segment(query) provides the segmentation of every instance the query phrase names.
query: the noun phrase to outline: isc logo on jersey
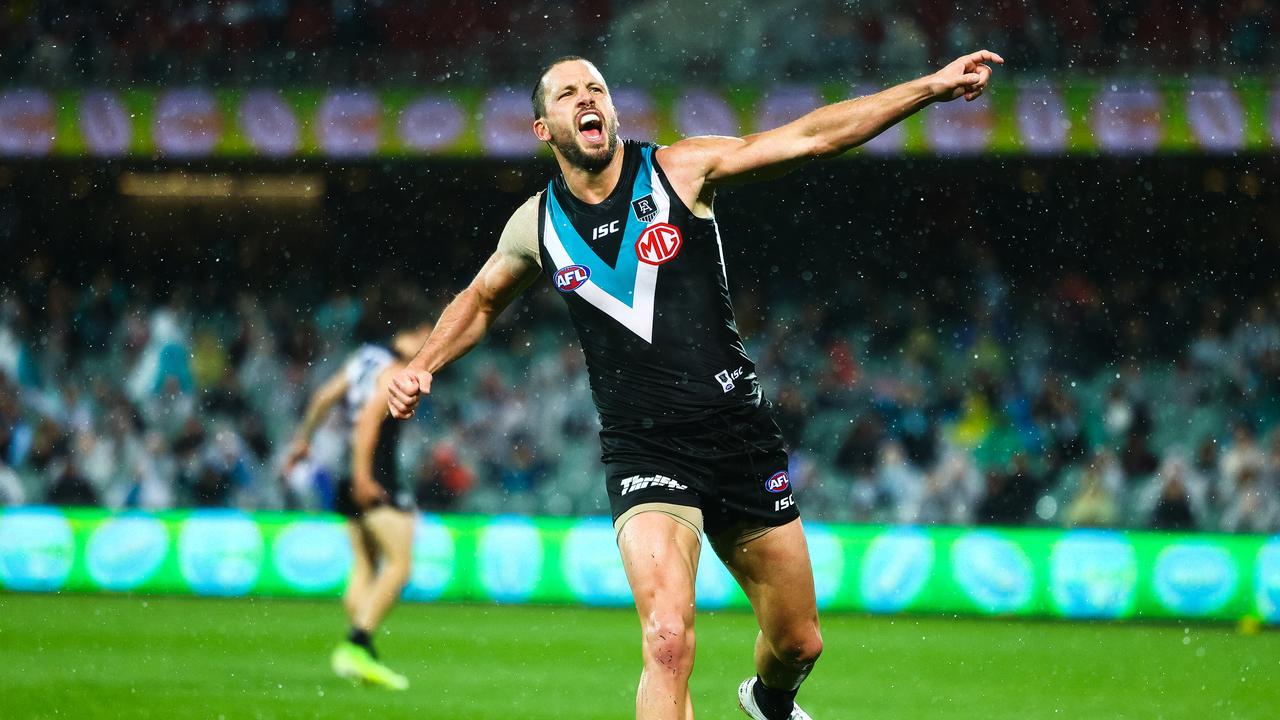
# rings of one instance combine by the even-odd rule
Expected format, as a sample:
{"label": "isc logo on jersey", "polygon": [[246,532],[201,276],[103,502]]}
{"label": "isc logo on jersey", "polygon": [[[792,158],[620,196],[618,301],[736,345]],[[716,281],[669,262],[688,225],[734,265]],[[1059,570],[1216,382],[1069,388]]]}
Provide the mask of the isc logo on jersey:
{"label": "isc logo on jersey", "polygon": [[789,477],[787,471],[781,471],[773,475],[766,480],[765,487],[768,492],[777,494],[785,492],[790,489]]}
{"label": "isc logo on jersey", "polygon": [[590,268],[583,265],[570,265],[560,269],[555,273],[554,280],[557,290],[563,293],[573,292],[587,282],[591,273]]}
{"label": "isc logo on jersey", "polygon": [[682,245],[682,235],[676,226],[666,223],[659,223],[650,226],[641,234],[635,246],[637,255],[641,261],[651,265],[660,265],[674,259],[678,254]]}

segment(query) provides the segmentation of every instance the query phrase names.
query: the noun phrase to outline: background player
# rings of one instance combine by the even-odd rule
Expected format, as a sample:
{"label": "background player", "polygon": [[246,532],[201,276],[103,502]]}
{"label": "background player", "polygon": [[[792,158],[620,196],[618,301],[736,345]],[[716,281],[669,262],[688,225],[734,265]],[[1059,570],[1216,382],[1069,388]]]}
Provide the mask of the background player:
{"label": "background player", "polygon": [[472,348],[512,299],[544,272],[566,300],[586,356],[594,398],[601,417],[602,456],[620,550],[641,621],[644,665],[637,696],[637,718],[668,720],[694,716],[687,687],[694,659],[694,584],[703,530],[752,603],[760,628],[755,651],[756,675],[739,686],[739,704],[756,720],[808,719],[793,699],[822,650],[807,546],[789,484],[782,441],[737,332],[712,205],[717,186],[779,175],[811,159],[843,153],[932,102],[980,96],[999,57],[985,50],[960,58],[936,73],[872,95],[820,108],[780,128],[741,138],[698,136],[662,148],[628,141],[619,153],[618,121],[606,83],[594,66],[580,58],[561,58],[546,69],[533,90],[534,134],[551,147],[560,171],[544,192],[524,203],[508,221],[496,250],[470,285],[445,310],[425,346],[393,380],[389,393],[392,415],[406,419],[430,388],[434,373]]}
{"label": "background player", "polygon": [[334,509],[345,517],[353,553],[353,564],[342,602],[351,625],[347,639],[332,652],[331,665],[337,675],[399,690],[407,689],[409,680],[379,662],[372,637],[398,599],[409,578],[415,517],[410,495],[398,488],[396,461],[399,424],[387,415],[387,385],[390,379],[420,347],[430,331],[430,325],[396,334],[391,343],[393,350],[374,344],[363,344],[313,396],[286,459],[286,474],[309,452],[311,439],[320,422],[338,405],[341,419],[349,427],[350,475],[338,482]]}

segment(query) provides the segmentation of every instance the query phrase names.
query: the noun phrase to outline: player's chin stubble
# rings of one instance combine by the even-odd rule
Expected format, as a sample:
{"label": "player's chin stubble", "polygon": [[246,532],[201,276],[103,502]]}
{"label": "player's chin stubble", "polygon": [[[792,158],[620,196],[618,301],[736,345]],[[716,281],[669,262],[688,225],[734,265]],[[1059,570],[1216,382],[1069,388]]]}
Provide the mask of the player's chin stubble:
{"label": "player's chin stubble", "polygon": [[553,136],[552,141],[561,154],[571,165],[590,172],[599,172],[609,165],[617,150],[618,144],[617,128],[615,124],[608,132],[606,144],[603,148],[595,152],[586,151],[578,144],[576,136],[573,131],[569,131],[569,137],[566,139]]}

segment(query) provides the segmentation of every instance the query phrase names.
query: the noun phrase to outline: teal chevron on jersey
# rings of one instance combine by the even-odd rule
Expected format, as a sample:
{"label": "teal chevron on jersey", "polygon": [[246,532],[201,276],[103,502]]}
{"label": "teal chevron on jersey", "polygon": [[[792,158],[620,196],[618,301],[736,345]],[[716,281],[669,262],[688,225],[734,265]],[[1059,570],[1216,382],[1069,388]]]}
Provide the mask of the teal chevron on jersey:
{"label": "teal chevron on jersey", "polygon": [[[550,187],[547,193],[548,216],[562,245],[572,262],[589,268],[591,281],[611,296],[629,306],[634,305],[634,299],[639,261],[634,249],[639,237],[647,225],[636,219],[632,213],[628,213],[619,251],[615,265],[611,267],[591,248],[574,227]],[[642,166],[633,185],[631,202],[652,194],[652,148],[643,148],[642,153]]]}

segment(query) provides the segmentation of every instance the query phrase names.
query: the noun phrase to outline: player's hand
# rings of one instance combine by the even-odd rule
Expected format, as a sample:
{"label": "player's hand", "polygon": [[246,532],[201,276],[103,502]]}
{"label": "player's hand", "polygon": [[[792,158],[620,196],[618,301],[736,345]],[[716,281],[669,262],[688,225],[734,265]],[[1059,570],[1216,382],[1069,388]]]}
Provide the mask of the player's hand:
{"label": "player's hand", "polygon": [[395,374],[391,379],[388,386],[389,396],[388,405],[391,415],[395,418],[400,420],[411,418],[421,397],[429,394],[432,380],[432,374],[424,370],[418,370],[410,368],[404,368]]}
{"label": "player's hand", "polygon": [[352,499],[359,508],[367,509],[389,501],[388,494],[384,488],[371,480],[357,481],[352,482],[351,489]]}
{"label": "player's hand", "polygon": [[291,445],[284,461],[283,470],[283,474],[287,476],[292,473],[295,466],[309,454],[309,443],[301,439],[296,439]]}
{"label": "player's hand", "polygon": [[986,50],[982,50],[958,58],[931,76],[929,86],[935,100],[946,102],[963,96],[968,101],[972,101],[981,95],[987,84],[993,69],[988,63],[1003,64],[1003,59],[998,55]]}

